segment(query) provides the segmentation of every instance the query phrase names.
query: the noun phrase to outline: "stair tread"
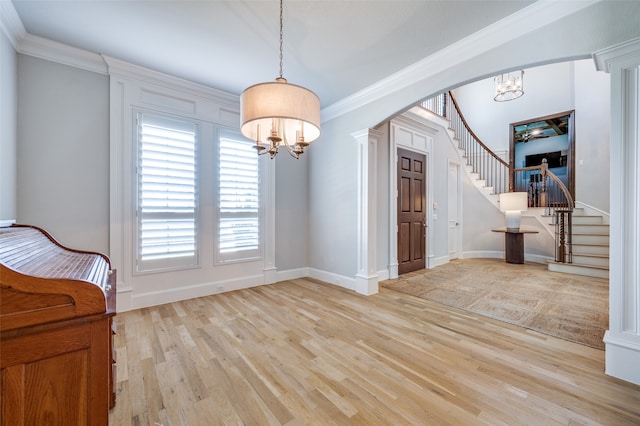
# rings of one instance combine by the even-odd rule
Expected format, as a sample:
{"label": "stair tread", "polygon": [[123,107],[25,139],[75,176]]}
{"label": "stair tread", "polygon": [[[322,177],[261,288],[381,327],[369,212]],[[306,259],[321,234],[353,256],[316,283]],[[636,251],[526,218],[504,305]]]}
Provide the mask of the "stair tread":
{"label": "stair tread", "polygon": [[578,267],[595,269],[602,270],[609,270],[609,267],[607,266],[590,265],[577,263],[573,262],[574,263],[567,263],[557,262],[553,260],[548,260],[547,263],[552,263],[556,265],[565,265],[569,267]]}
{"label": "stair tread", "polygon": [[[574,212],[572,215],[572,217],[591,218],[600,218],[603,216],[597,215],[590,215],[576,214],[575,211]],[[555,215],[543,214],[542,217],[548,217],[550,218],[554,216]],[[546,209],[546,207],[545,207],[537,207],[535,208]],[[601,223],[604,224],[606,223]]]}
{"label": "stair tread", "polygon": [[611,256],[607,255],[601,254],[583,253],[577,252],[574,250],[572,252],[573,257],[574,256],[590,257],[597,258],[608,258]]}

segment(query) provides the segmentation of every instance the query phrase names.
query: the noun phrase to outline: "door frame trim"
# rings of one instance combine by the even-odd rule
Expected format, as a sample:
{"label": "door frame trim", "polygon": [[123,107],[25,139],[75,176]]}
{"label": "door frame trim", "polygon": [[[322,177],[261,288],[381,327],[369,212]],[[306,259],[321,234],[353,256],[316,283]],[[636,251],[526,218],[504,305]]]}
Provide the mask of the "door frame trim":
{"label": "door frame trim", "polygon": [[[451,159],[448,160],[448,171],[452,165],[456,167],[456,195],[457,201],[456,224],[456,258],[461,260],[462,256],[463,230],[462,212],[463,206],[462,207],[463,200],[461,186],[461,165],[459,161]],[[451,251],[447,250],[449,257],[450,260]],[[450,207],[450,203],[448,203],[447,212]],[[447,174],[447,178],[449,178],[449,174]],[[449,218],[447,216],[447,223]]]}
{"label": "door frame trim", "polygon": [[397,175],[398,147],[425,155],[427,168],[426,175],[426,216],[427,226],[426,239],[425,268],[430,268],[431,259],[433,255],[433,217],[432,210],[433,202],[432,198],[433,144],[433,136],[438,130],[423,122],[414,121],[402,115],[391,120],[389,140],[389,263],[388,267],[389,273],[389,278],[398,278],[398,255],[397,248],[398,244],[397,207],[398,198]]}

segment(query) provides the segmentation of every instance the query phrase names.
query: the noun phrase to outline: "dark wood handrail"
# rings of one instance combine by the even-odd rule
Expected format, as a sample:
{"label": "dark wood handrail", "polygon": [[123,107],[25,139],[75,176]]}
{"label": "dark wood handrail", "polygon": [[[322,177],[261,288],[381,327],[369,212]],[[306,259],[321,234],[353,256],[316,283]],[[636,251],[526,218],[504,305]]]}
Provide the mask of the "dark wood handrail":
{"label": "dark wood handrail", "polygon": [[510,165],[505,161],[498,156],[488,147],[487,147],[473,131],[468,124],[457,103],[451,91],[448,92],[448,93],[456,110],[466,129],[469,133],[482,148],[490,155],[506,167],[510,169]]}
{"label": "dark wood handrail", "polygon": [[568,207],[572,209],[575,208],[575,203],[571,195],[566,187],[562,181],[552,172],[548,170],[545,172],[555,181],[558,186],[562,191],[568,203]]}

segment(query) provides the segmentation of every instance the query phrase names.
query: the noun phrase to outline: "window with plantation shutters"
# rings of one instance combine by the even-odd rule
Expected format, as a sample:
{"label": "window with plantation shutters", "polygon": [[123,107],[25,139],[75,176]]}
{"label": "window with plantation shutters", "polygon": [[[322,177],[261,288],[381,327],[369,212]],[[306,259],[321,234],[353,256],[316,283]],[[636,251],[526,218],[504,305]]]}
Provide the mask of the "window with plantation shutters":
{"label": "window with plantation shutters", "polygon": [[149,113],[139,113],[137,117],[138,160],[137,165],[137,271],[162,270],[195,266],[197,262],[197,144],[198,128],[196,123]]}
{"label": "window with plantation shutters", "polygon": [[218,191],[219,212],[218,219],[218,257],[220,261],[241,260],[256,258],[260,256],[260,180],[258,156],[252,144],[241,137],[230,132],[223,132],[219,140]]}

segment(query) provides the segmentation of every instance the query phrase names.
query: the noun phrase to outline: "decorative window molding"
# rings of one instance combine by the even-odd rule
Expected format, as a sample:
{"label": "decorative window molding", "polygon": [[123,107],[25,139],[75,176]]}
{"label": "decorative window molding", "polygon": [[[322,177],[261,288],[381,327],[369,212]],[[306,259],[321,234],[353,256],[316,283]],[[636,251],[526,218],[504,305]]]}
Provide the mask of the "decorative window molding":
{"label": "decorative window molding", "polygon": [[[263,171],[260,177],[261,194],[259,214],[259,247],[249,255],[245,251],[233,256],[218,256],[217,223],[219,217],[217,196],[219,141],[221,135],[239,135],[239,98],[233,95],[110,58],[103,57],[108,66],[110,85],[110,224],[109,231],[111,259],[118,271],[118,304],[121,310],[126,310],[257,285],[274,282],[277,275],[274,259],[275,245],[269,237],[274,235],[275,221],[273,216],[275,199],[273,166],[261,161]],[[138,220],[135,213],[138,201],[137,141],[138,135],[136,119],[139,112],[193,124],[197,127],[197,198],[195,214],[196,240],[196,256],[183,265],[169,265],[175,261],[157,260],[138,268]]]}

